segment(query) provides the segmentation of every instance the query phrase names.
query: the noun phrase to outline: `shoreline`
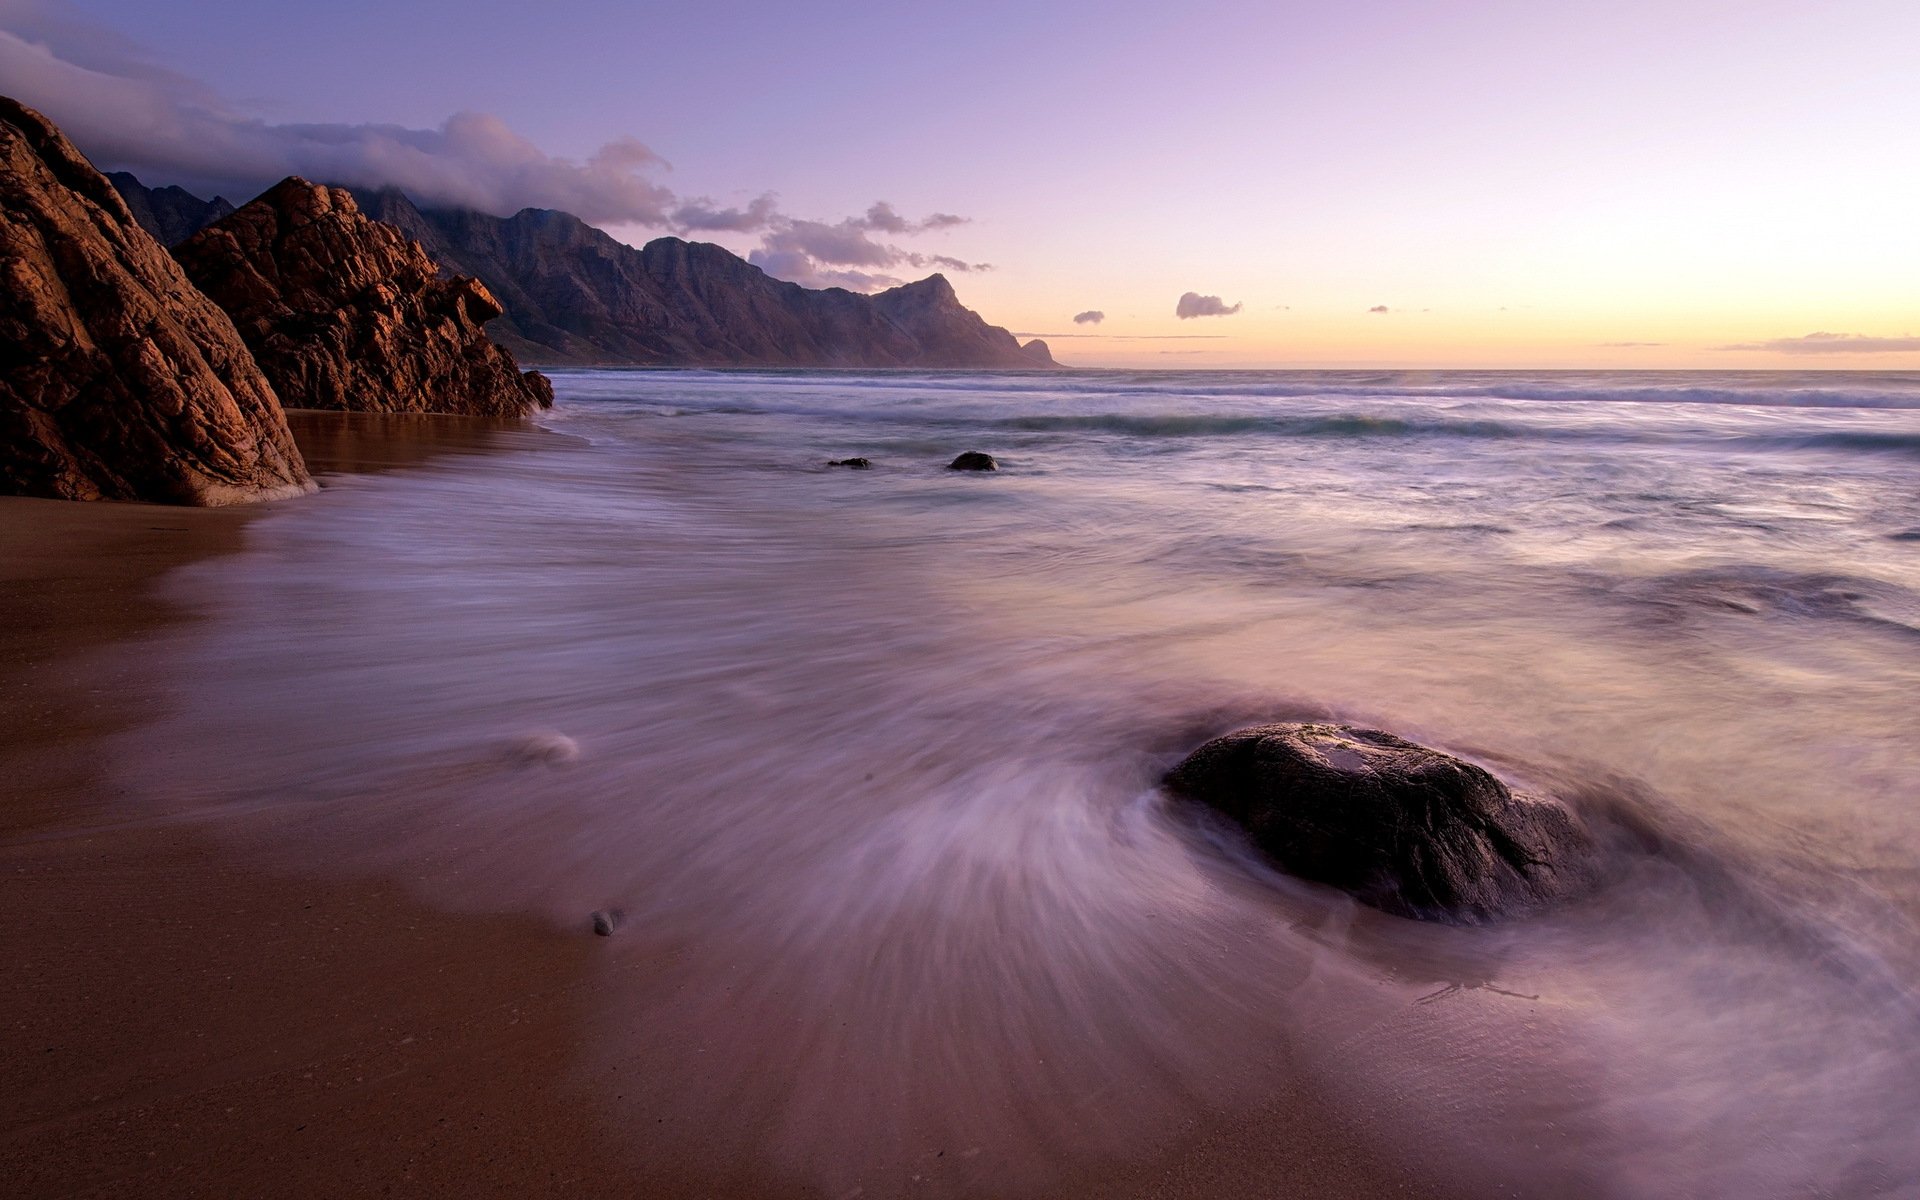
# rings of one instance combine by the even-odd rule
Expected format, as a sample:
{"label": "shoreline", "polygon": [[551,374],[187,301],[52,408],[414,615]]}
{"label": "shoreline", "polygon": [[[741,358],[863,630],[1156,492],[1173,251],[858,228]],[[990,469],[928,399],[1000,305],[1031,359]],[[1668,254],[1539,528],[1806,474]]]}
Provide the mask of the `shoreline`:
{"label": "shoreline", "polygon": [[[0,561],[8,592],[5,686],[35,703],[6,705],[0,734],[0,906],[13,916],[0,931],[0,955],[11,967],[0,1053],[10,1085],[0,1099],[0,1170],[24,1195],[351,1194],[403,1182],[415,1194],[462,1194],[476,1162],[501,1194],[582,1194],[593,1176],[616,1182],[626,1174],[603,1161],[592,1115],[569,1090],[569,1059],[589,947],[529,917],[453,915],[427,908],[391,881],[326,879],[250,863],[234,843],[248,821],[228,818],[220,830],[189,814],[119,812],[96,764],[101,740],[142,720],[141,671],[129,644],[171,623],[194,620],[154,595],[167,571],[238,549],[243,527],[262,513],[8,499],[0,505]],[[150,525],[185,533],[158,541]]]}
{"label": "shoreline", "polygon": [[[17,918],[0,935],[12,972],[0,1058],[20,1084],[0,1100],[0,1170],[28,1195],[361,1194],[392,1186],[414,1195],[779,1196],[829,1194],[766,1161],[717,1161],[698,1129],[644,1127],[634,1114],[675,1111],[674,1096],[635,1097],[632,1062],[593,1045],[596,998],[624,972],[650,977],[675,951],[558,928],[538,914],[436,910],[393,876],[330,877],[308,865],[330,857],[293,811],[179,812],[110,794],[98,752],[114,733],[142,724],[153,709],[141,639],[177,623],[204,620],[157,597],[170,571],[241,550],[247,525],[287,510],[187,510],[10,499],[0,506],[0,569],[8,586],[4,685],[37,703],[8,706],[0,735],[0,903]],[[1308,1077],[1290,1073],[1276,1049],[1273,1087],[1250,1109],[1193,1122],[1133,1162],[1062,1160],[1044,1195],[1258,1196],[1280,1178],[1315,1196],[1448,1195],[1440,1183],[1388,1162]],[[450,423],[382,420],[381,438],[355,436],[368,422],[302,417],[295,426],[319,473],[407,467],[447,451],[485,451],[487,434]],[[771,1142],[778,1114],[759,1114],[724,1132],[728,1144]],[[933,1192],[992,1194],[992,1182],[949,1180]],[[666,1028],[650,1035],[668,1042],[688,1034]]]}

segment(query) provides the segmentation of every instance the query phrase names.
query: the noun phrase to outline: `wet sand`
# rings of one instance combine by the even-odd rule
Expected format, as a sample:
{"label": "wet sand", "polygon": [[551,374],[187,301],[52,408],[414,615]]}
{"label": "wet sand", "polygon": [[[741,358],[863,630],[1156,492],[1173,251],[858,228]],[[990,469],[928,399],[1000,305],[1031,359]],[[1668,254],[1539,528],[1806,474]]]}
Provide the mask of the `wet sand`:
{"label": "wet sand", "polygon": [[[750,1153],[704,1151],[705,1131],[674,1127],[673,1080],[636,1074],[639,1061],[589,1045],[595,1000],[629,973],[639,982],[665,966],[631,934],[608,941],[529,912],[442,912],[421,904],[412,884],[451,867],[428,860],[405,863],[408,878],[320,874],[331,848],[293,806],[201,813],[115,790],[102,763],[111,735],[147,722],[157,701],[150,682],[167,667],[140,640],[171,623],[197,619],[161,600],[156,588],[170,569],[237,550],[262,511],[198,511],[0,499],[0,938],[0,1079],[0,1176],[17,1196],[359,1195],[796,1196],[822,1193]],[[1443,1195],[1430,1170],[1391,1164],[1308,1083],[1275,1061],[1275,1091],[1242,1112],[1173,1132],[1131,1162],[1063,1162],[1047,1194],[1100,1196]],[[485,449],[487,430],[303,418],[298,433],[318,472],[406,467],[436,453]],[[989,1179],[933,1184],[922,1190],[951,1194],[1005,1194]],[[759,1118],[746,1113],[715,1145],[753,1145]],[[648,1033],[657,1048],[693,1034],[665,1027]]]}

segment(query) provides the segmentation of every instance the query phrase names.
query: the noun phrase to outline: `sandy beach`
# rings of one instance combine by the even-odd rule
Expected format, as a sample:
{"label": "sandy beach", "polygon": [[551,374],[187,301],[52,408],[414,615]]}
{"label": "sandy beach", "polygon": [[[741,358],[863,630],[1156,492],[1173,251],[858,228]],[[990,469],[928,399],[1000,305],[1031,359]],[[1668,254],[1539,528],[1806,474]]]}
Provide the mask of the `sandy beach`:
{"label": "sandy beach", "polygon": [[[255,512],[8,500],[0,506],[0,560],[6,573],[4,800],[0,805],[7,1019],[0,1040],[8,1082],[0,1110],[0,1170],[17,1196],[417,1194],[580,1194],[624,1191],[596,1128],[593,1106],[566,1089],[572,1012],[590,942],[557,937],[537,921],[437,914],[381,880],[315,881],[289,871],[297,856],[271,848],[271,831],[229,817],[218,839],[194,817],[128,803],[101,782],[99,737],[150,716],[144,664],[125,645],[166,622],[188,619],[154,595],[155,582],[172,567],[235,550]],[[233,844],[259,832],[262,846],[253,862]]]}
{"label": "sandy beach", "polygon": [[[5,575],[0,714],[0,960],[6,964],[0,1044],[0,1173],[18,1197],[251,1195],[792,1196],[825,1194],[779,1162],[735,1151],[754,1142],[753,1116],[709,1141],[699,1129],[675,1128],[674,1080],[635,1074],[633,1056],[593,1052],[595,997],[633,986],[665,968],[637,937],[602,939],[529,911],[447,912],[420,902],[417,881],[449,867],[429,859],[406,862],[407,879],[316,870],[333,856],[313,826],[270,805],[205,814],[116,788],[102,758],[114,735],[153,719],[163,661],[143,649],[157,629],[201,619],[161,597],[168,572],[237,551],[266,510],[196,511],[0,500],[0,569]],[[1385,1164],[1306,1084],[1290,1083],[1243,1112],[1164,1134],[1152,1153],[1113,1163],[1064,1154],[1048,1195],[1443,1195],[1430,1179]],[[301,421],[303,448],[320,473],[418,463],[441,441],[466,452],[489,433],[442,421],[420,443],[334,417]],[[990,1176],[945,1173],[964,1148],[929,1147],[927,1177],[901,1193],[1000,1195]],[[659,1027],[644,1034],[654,1050],[698,1031]]]}
{"label": "sandy beach", "polygon": [[[25,500],[0,502],[6,736],[0,771],[1,1002],[0,1170],[25,1196],[457,1195],[1062,1197],[1884,1195],[1914,1178],[1911,812],[1915,608],[1906,408],[1823,403],[1739,376],[1711,403],[1693,380],[1461,377],[1444,411],[1426,389],[1345,377],[1093,378],[830,376],[606,371],[559,374],[563,402],[535,427],[435,418],[298,416],[294,426],[323,490],[301,501],[218,512]],[[1600,886],[1547,912],[1473,927],[1401,919],[1276,872],[1164,794],[1162,775],[1202,739],[1261,720],[1357,721],[1452,749],[1571,804],[1603,838]],[[987,444],[1003,468],[982,478],[944,469],[954,452]],[[621,911],[612,937],[592,933],[595,910]],[[860,450],[872,471],[823,466]]]}

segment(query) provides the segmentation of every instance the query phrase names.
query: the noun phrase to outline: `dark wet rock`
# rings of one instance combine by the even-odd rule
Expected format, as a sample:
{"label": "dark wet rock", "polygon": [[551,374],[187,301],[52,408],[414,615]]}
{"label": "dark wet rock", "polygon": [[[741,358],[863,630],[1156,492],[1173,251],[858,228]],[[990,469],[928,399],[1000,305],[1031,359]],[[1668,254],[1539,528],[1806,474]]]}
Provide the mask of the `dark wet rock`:
{"label": "dark wet rock", "polygon": [[398,230],[366,218],[348,192],[291,177],[178,246],[174,252],[196,285],[224,307],[287,407],[348,411],[446,413],[510,418],[552,405],[552,385],[538,372],[520,373],[510,353],[489,341],[482,328],[503,310],[484,285],[471,277],[442,277],[437,263]]}
{"label": "dark wet rock", "polygon": [[871,461],[864,457],[853,457],[848,459],[836,460],[830,460],[827,465],[831,467],[844,467],[859,470],[871,469],[872,465]]}
{"label": "dark wet rock", "polygon": [[969,451],[959,455],[948,465],[948,469],[966,471],[995,471],[999,468],[996,460],[990,455],[980,452]]}
{"label": "dark wet rock", "polygon": [[144,500],[207,505],[275,498],[313,490],[278,400],[225,311],[195,288],[162,246],[138,225],[121,196],[42,114],[0,97],[0,492],[72,499]]}
{"label": "dark wet rock", "polygon": [[184,241],[200,230],[235,211],[234,206],[223,197],[204,200],[177,186],[149,188],[128,171],[108,174],[108,180],[120,194],[138,223],[164,245],[171,246]]}
{"label": "dark wet rock", "polygon": [[609,909],[592,912],[590,920],[593,932],[600,936],[611,936],[618,928],[624,916],[621,909]]}
{"label": "dark wet rock", "polygon": [[1243,826],[1269,861],[1290,874],[1338,887],[1375,908],[1408,917],[1466,924],[1523,912],[1573,893],[1592,879],[1595,862],[1594,840],[1577,817],[1556,800],[1516,793],[1479,766],[1381,731],[1329,724],[1285,723],[1246,728],[1205,743],[1174,769],[1164,780],[1169,791],[1210,807]]}

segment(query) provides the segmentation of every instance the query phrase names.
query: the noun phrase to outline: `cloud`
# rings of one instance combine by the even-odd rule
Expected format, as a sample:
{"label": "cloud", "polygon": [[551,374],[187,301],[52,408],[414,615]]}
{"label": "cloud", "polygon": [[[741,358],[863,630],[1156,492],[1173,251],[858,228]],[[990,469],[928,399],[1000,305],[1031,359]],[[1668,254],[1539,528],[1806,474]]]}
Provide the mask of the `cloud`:
{"label": "cloud", "polygon": [[1391,310],[1385,305],[1377,305],[1368,309],[1369,314],[1388,314]]}
{"label": "cloud", "polygon": [[[429,130],[378,124],[271,124],[227,111],[209,90],[187,79],[132,62],[113,40],[75,22],[39,26],[60,39],[36,41],[0,28],[0,75],[11,95],[46,112],[95,162],[243,201],[288,174],[362,187],[397,187],[427,205],[466,207],[506,215],[527,206],[565,209],[588,221],[667,226],[676,201],[672,192],[646,175],[667,164],[644,144],[628,137],[609,142],[583,162],[553,157],[488,113],[462,112]],[[0,16],[8,20],[26,6],[10,5]]]}
{"label": "cloud", "polygon": [[433,130],[383,124],[270,123],[232,110],[211,87],[154,63],[138,44],[78,17],[59,0],[0,0],[0,78],[7,93],[45,112],[104,170],[127,169],[153,184],[179,184],[202,195],[222,194],[241,203],[287,175],[361,188],[396,187],[424,207],[457,207],[507,216],[524,208],[559,209],[595,225],[634,226],[684,233],[760,234],[763,245],[749,257],[772,274],[814,286],[882,287],[900,282],[889,272],[907,268],[965,272],[991,269],[989,264],[906,249],[878,239],[944,232],[968,223],[968,218],[942,212],[911,220],[880,200],[859,216],[835,222],[794,218],[782,212],[773,193],[727,207],[707,196],[682,196],[656,179],[671,165],[646,144],[628,136],[609,141],[582,161],[551,155],[490,113],[457,112]]}
{"label": "cloud", "polygon": [[1920,336],[1884,337],[1844,333],[1816,332],[1799,337],[1783,337],[1760,342],[1725,345],[1718,349],[1732,351],[1763,351],[1793,354],[1851,353],[1891,353],[1920,352]]}
{"label": "cloud", "polygon": [[1181,319],[1191,319],[1200,317],[1233,315],[1241,311],[1242,304],[1238,302],[1228,307],[1219,296],[1205,296],[1190,291],[1181,296],[1176,307],[1176,316]]}
{"label": "cloud", "polygon": [[1077,314],[1072,318],[1075,324],[1099,324],[1104,321],[1105,315],[1103,311],[1095,310],[1089,310]]}
{"label": "cloud", "polygon": [[742,208],[737,207],[721,209],[710,198],[700,197],[683,201],[670,213],[673,226],[681,231],[754,232],[764,229],[778,217],[777,201],[773,193],[764,193]]}
{"label": "cloud", "polygon": [[855,222],[870,230],[896,235],[908,235],[941,230],[970,223],[970,218],[936,212],[918,221],[910,221],[897,214],[890,204],[884,201],[876,201],[868,210],[864,218]]}
{"label": "cloud", "polygon": [[[970,262],[951,256],[910,251],[871,236],[877,230],[886,230],[895,225],[908,230],[928,227],[926,222],[904,222],[884,202],[875,204],[865,217],[830,222],[774,216],[764,231],[762,246],[749,254],[749,261],[774,276],[808,286],[840,286],[859,291],[898,285],[900,279],[886,272],[906,267],[966,272],[992,270],[991,264]],[[943,228],[960,219],[936,213],[934,228]]]}
{"label": "cloud", "polygon": [[823,264],[801,251],[771,251],[756,248],[748,256],[748,261],[773,277],[810,288],[838,287],[857,292],[871,292],[901,285],[906,280],[883,273],[832,267]]}
{"label": "cloud", "polygon": [[1079,338],[1105,340],[1226,340],[1231,335],[1213,334],[1189,334],[1135,335],[1064,332],[1016,332],[1015,336],[1023,338],[1064,339]]}

